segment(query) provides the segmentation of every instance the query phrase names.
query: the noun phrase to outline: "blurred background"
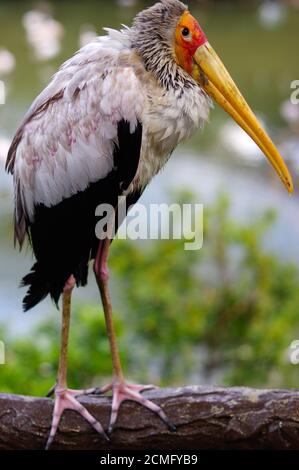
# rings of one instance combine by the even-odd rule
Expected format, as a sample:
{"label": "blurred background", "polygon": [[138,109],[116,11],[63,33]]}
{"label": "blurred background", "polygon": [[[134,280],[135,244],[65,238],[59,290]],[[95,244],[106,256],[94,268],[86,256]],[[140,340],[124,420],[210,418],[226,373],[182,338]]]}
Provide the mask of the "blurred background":
{"label": "blurred background", "polygon": [[[183,242],[173,241],[142,242],[114,241],[111,258],[113,301],[121,352],[128,379],[162,385],[195,384],[222,384],[252,386],[299,387],[299,366],[290,364],[290,345],[299,335],[299,192],[290,198],[256,147],[218,107],[211,113],[211,124],[175,152],[167,167],[146,190],[141,202],[195,202],[204,204],[204,246],[199,252],[184,252]],[[31,102],[47,83],[60,64],[80,47],[101,33],[104,26],[119,28],[121,23],[129,25],[136,12],[154,2],[127,0],[49,1],[45,2],[0,0],[0,82],[5,90],[5,104],[0,106],[0,338],[6,345],[6,364],[0,366],[0,390],[30,394],[45,394],[55,381],[58,355],[60,315],[48,299],[28,314],[22,314],[21,305],[24,290],[18,288],[19,281],[33,264],[30,248],[21,254],[14,250],[12,228],[12,180],[4,171],[6,155],[13,134]],[[299,182],[299,105],[291,104],[291,82],[299,79],[299,0],[279,1],[189,1],[188,4],[238,85],[284,155],[293,173],[296,186]],[[88,288],[75,291],[70,346],[70,386],[79,387],[104,384],[111,373],[110,357],[98,292],[91,274]]]}

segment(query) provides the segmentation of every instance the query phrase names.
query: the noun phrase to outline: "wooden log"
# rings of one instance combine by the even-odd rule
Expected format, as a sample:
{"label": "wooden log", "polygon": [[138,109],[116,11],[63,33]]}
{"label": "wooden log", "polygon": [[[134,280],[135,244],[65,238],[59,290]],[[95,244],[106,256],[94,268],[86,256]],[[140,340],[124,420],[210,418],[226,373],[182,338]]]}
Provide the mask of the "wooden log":
{"label": "wooden log", "polygon": [[[162,451],[214,449],[290,449],[299,450],[299,390],[261,390],[246,388],[228,388],[191,386],[173,389],[163,389],[151,391],[143,394],[162,406],[169,417],[177,425],[177,432],[171,433],[153,413],[132,402],[126,402],[122,405],[119,417],[110,443],[106,443],[78,414],[72,411],[65,411],[52,447],[53,450],[100,450],[104,451],[125,450],[151,450]],[[0,395],[0,450],[43,449],[45,445],[50,426],[53,407],[53,400],[46,398],[38,398],[4,394]],[[79,399],[83,404],[107,429],[112,398],[88,396]]]}

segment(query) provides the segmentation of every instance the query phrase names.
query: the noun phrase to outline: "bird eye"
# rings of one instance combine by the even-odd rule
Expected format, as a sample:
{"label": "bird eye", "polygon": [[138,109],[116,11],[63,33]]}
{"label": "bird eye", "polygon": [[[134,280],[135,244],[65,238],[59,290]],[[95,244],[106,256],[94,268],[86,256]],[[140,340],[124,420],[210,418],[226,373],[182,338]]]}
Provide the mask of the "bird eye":
{"label": "bird eye", "polygon": [[190,31],[189,28],[185,27],[182,29],[182,34],[184,37],[188,37],[190,35]]}

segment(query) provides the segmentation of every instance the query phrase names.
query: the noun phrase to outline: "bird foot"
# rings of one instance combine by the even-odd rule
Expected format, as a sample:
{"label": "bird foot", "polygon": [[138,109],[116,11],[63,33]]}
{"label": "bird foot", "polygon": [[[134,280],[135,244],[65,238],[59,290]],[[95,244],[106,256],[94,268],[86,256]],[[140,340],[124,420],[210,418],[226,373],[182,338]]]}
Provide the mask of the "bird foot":
{"label": "bird foot", "polygon": [[143,393],[142,392],[157,388],[153,385],[147,385],[129,384],[123,381],[113,381],[112,383],[104,387],[94,389],[93,394],[97,395],[106,393],[112,390],[112,407],[109,427],[107,432],[110,436],[117,420],[119,410],[122,403],[127,400],[134,401],[147,408],[159,416],[164,423],[168,426],[169,430],[173,432],[176,431],[176,427],[168,418],[162,408],[157,405],[140,394]]}
{"label": "bird foot", "polygon": [[109,442],[109,439],[102,426],[88,411],[76,398],[78,396],[92,393],[94,389],[83,390],[63,389],[55,388],[54,392],[55,394],[55,400],[52,421],[50,433],[47,441],[45,449],[48,450],[52,443],[56,434],[58,426],[64,410],[72,410],[76,411],[100,434]]}

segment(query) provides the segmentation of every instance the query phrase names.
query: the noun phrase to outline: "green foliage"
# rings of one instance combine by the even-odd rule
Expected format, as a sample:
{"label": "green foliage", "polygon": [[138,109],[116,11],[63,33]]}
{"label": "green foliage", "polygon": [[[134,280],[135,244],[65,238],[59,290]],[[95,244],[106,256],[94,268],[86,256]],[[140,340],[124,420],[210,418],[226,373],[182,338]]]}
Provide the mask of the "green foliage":
{"label": "green foliage", "polygon": [[[282,261],[264,248],[267,232],[275,220],[275,214],[269,210],[256,220],[244,224],[236,223],[230,215],[228,200],[222,194],[210,208],[205,210],[204,245],[201,251],[184,251],[184,242],[175,240],[144,243],[117,241],[113,243],[111,261],[112,277],[117,286],[123,306],[120,312],[116,312],[115,318],[125,369],[131,379],[142,382],[154,382],[161,385],[211,382],[220,384],[256,386],[298,386],[296,366],[290,364],[287,351],[292,341],[299,337],[299,295],[298,282],[299,272],[296,266]],[[59,314],[32,332],[32,337],[13,339],[6,341],[7,364],[0,367],[0,390],[30,394],[45,394],[55,381],[59,350]],[[79,388],[107,383],[111,374],[111,363],[103,316],[96,306],[76,306],[72,318],[69,364],[69,384]],[[6,337],[3,331],[0,337]]]}
{"label": "green foliage", "polygon": [[231,385],[276,386],[298,386],[296,368],[289,363],[288,350],[290,343],[299,336],[299,318],[297,314],[299,302],[298,269],[290,263],[286,263],[264,249],[263,240],[275,219],[274,211],[268,211],[255,221],[242,225],[233,221],[229,214],[229,201],[222,194],[213,206],[205,212],[204,248],[199,252],[184,251],[182,241],[159,241],[144,249],[136,244],[116,243],[113,252],[113,266],[122,281],[128,307],[128,328],[132,329],[145,350],[144,354],[130,350],[128,360],[133,364],[139,363],[139,371],[143,371],[143,380],[151,380],[153,372],[147,364],[155,363],[163,384],[188,382],[192,380],[199,383],[219,381]]}
{"label": "green foliage", "polygon": [[[9,339],[3,330],[0,333],[0,338],[6,338],[5,344],[6,354],[6,364],[0,367],[0,388],[2,392],[11,392],[34,395],[45,395],[55,382],[58,365],[60,328],[60,314],[56,319],[51,318],[35,329],[29,337]],[[72,317],[69,351],[69,362],[68,373],[70,386],[74,388],[82,388],[101,385],[110,381],[111,377],[111,362],[109,348],[106,336],[104,318],[97,306],[75,307]],[[123,327],[116,317],[116,327],[118,335],[121,339]]]}

